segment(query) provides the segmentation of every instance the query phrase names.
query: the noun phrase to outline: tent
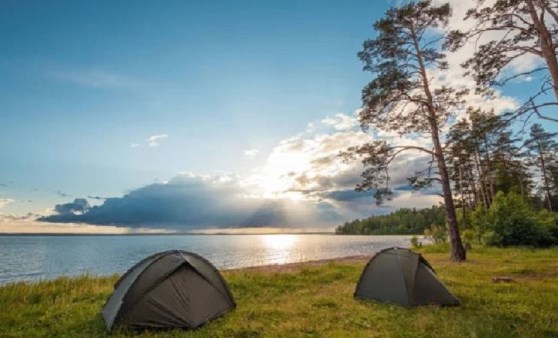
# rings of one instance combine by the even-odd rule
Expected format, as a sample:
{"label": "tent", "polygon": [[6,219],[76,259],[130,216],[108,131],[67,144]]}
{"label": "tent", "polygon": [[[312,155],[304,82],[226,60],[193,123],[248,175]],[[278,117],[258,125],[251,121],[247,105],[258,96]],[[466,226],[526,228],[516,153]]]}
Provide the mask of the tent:
{"label": "tent", "polygon": [[133,328],[176,328],[193,329],[226,313],[236,307],[235,302],[226,282],[216,268],[208,261],[202,257],[193,253],[179,250],[172,250],[154,254],[142,260],[127,271],[114,285],[114,290],[103,309],[103,315],[108,333],[117,326],[121,325]]}
{"label": "tent", "polygon": [[354,296],[363,299],[373,299],[385,302],[395,303],[406,307],[424,305],[434,305],[455,306],[459,305],[459,300],[451,294],[437,277],[432,267],[421,255],[407,249],[394,247],[380,251],[372,257],[364,269],[356,288]]}

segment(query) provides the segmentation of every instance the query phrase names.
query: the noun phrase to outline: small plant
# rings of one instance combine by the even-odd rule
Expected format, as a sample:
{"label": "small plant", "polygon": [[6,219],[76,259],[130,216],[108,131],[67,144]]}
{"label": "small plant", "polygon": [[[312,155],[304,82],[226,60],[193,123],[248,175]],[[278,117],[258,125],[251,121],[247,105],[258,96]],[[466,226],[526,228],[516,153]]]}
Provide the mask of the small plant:
{"label": "small plant", "polygon": [[490,230],[489,230],[482,235],[481,242],[486,245],[494,246],[498,246],[502,245],[503,237],[499,234],[494,231]]}
{"label": "small plant", "polygon": [[474,230],[469,229],[465,229],[461,234],[462,239],[465,246],[470,249],[471,247],[472,249],[472,244],[477,242],[476,239],[477,239],[477,235]]}
{"label": "small plant", "polygon": [[436,244],[441,243],[446,243],[447,241],[448,236],[446,227],[437,225],[431,225],[430,228],[425,230],[424,233],[425,237],[430,240],[434,243]]}
{"label": "small plant", "polygon": [[410,241],[413,248],[421,248],[423,245],[424,244],[420,241],[416,235],[415,235],[411,237]]}

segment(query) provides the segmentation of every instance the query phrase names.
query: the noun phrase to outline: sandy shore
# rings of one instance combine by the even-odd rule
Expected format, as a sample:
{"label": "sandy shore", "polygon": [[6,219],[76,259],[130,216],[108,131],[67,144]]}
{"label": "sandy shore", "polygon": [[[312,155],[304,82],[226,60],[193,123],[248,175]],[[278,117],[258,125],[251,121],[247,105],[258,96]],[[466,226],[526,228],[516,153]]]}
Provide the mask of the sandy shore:
{"label": "sandy shore", "polygon": [[233,269],[225,270],[222,271],[233,272],[243,271],[246,272],[262,272],[266,273],[287,272],[295,272],[303,268],[311,266],[317,266],[327,264],[331,262],[340,263],[362,263],[364,264],[373,256],[369,255],[362,255],[358,256],[353,256],[319,260],[300,262],[281,264],[277,264],[257,266]]}

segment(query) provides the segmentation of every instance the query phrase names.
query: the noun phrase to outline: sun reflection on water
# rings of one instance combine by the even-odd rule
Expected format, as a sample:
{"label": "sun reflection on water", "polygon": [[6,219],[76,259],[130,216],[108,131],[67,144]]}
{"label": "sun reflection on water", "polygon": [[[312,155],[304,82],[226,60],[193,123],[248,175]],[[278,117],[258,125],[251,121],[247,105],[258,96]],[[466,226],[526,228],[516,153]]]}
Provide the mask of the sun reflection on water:
{"label": "sun reflection on water", "polygon": [[294,246],[299,239],[296,235],[282,234],[276,234],[272,235],[262,235],[262,242],[265,249],[267,251],[266,254],[270,259],[269,263],[274,264],[282,264],[293,261],[292,260]]}

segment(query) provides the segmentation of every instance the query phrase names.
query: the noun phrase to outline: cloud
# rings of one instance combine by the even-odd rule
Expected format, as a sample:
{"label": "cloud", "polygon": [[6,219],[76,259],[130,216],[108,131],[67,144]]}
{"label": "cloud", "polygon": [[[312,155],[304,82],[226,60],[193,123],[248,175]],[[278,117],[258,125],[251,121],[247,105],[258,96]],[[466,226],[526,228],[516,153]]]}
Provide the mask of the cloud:
{"label": "cloud", "polygon": [[320,122],[325,125],[332,126],[335,130],[342,131],[350,130],[355,128],[359,123],[354,117],[339,113],[332,117],[328,117]]}
{"label": "cloud", "polygon": [[22,215],[0,214],[0,233],[52,233],[65,234],[69,233],[80,234],[88,233],[95,234],[115,234],[140,233],[161,232],[161,229],[139,228],[131,228],[111,226],[99,226],[87,224],[65,223],[61,223],[41,222],[36,220],[40,215],[32,213]]}
{"label": "cloud", "polygon": [[[447,53],[447,59],[449,66],[449,70],[442,72],[433,72],[435,79],[434,85],[450,84],[454,86],[462,86],[471,90],[465,99],[468,104],[474,106],[481,107],[486,110],[492,109],[498,114],[517,109],[519,103],[515,98],[508,96],[504,96],[501,92],[497,90],[493,98],[489,99],[480,95],[475,94],[474,90],[476,85],[471,76],[465,76],[465,71],[460,65],[472,56],[479,46],[491,40],[499,40],[505,37],[506,32],[492,31],[488,32],[478,39],[474,39],[455,52],[451,52]],[[448,22],[448,29],[452,31],[456,29],[466,31],[474,25],[474,20],[464,20],[467,10],[474,6],[475,2],[458,0],[435,0],[434,5],[441,5],[448,2],[452,9],[452,15]],[[527,53],[513,61],[504,71],[506,76],[528,71],[534,69],[540,65],[541,59],[535,55]],[[487,0],[482,5],[489,8],[494,4],[494,0]],[[530,81],[527,76],[517,80]]]}
{"label": "cloud", "polygon": [[108,199],[106,197],[102,197],[98,196],[88,195],[87,197],[88,199],[99,200],[104,200]]}
{"label": "cloud", "polygon": [[87,200],[83,198],[76,198],[73,202],[62,204],[55,205],[54,210],[57,213],[61,215],[79,214],[83,214],[87,212],[90,208],[89,204]]}
{"label": "cloud", "polygon": [[255,158],[258,155],[259,151],[258,149],[250,149],[245,151],[244,152],[244,156],[245,156],[251,159]]}
{"label": "cloud", "polygon": [[288,199],[268,199],[249,195],[251,188],[243,183],[229,177],[225,179],[219,176],[209,178],[187,174],[179,174],[168,182],[151,184],[135,190],[120,198],[109,198],[101,205],[88,208],[78,202],[83,209],[76,210],[76,202],[56,206],[56,214],[39,218],[40,221],[63,223],[85,223],[101,225],[116,225],[132,227],[170,228],[184,230],[193,229],[239,227],[290,227],[335,225],[343,219],[327,201],[295,201]]}
{"label": "cloud", "polygon": [[60,197],[64,198],[71,197],[72,197],[72,196],[59,190],[55,191],[54,193]]}
{"label": "cloud", "polygon": [[53,71],[48,71],[47,75],[55,78],[61,80],[87,87],[98,88],[131,89],[138,89],[145,85],[143,81],[127,76],[96,69],[92,69],[90,70],[75,70]]}
{"label": "cloud", "polygon": [[[53,214],[41,217],[40,221],[59,223],[82,223],[133,228],[144,227],[185,231],[191,230],[251,228],[314,228],[328,229],[347,220],[387,212],[401,207],[430,206],[440,200],[435,191],[419,192],[408,191],[407,177],[426,164],[428,158],[419,153],[409,153],[399,157],[392,165],[391,180],[393,187],[397,189],[393,200],[380,207],[376,206],[372,192],[356,192],[353,187],[361,181],[362,165],[360,161],[346,162],[337,155],[348,147],[360,145],[379,137],[380,133],[368,134],[357,129],[329,128],[328,131],[315,131],[288,138],[278,143],[269,154],[264,165],[255,169],[247,176],[242,177],[233,173],[223,172],[216,175],[198,175],[188,172],[182,172],[167,182],[150,184],[131,191],[122,197],[108,198],[99,206],[90,206],[86,200],[77,199],[72,202],[55,206]],[[428,141],[418,137],[402,137],[388,133],[381,133],[382,137],[395,143],[427,145]],[[356,117],[350,115],[336,116],[336,121],[342,121],[345,126],[356,125]],[[314,125],[328,125],[318,121]]]}
{"label": "cloud", "polygon": [[0,182],[0,187],[7,187],[13,185],[14,185],[15,182],[13,181],[9,181],[8,183]]}
{"label": "cloud", "polygon": [[0,208],[2,208],[14,202],[14,200],[9,198],[0,198]]}
{"label": "cloud", "polygon": [[140,147],[140,144],[138,143],[132,143],[131,142],[130,147],[135,148]]}
{"label": "cloud", "polygon": [[157,134],[159,135],[154,135],[150,136],[145,140],[147,141],[149,146],[151,147],[155,147],[159,145],[159,141],[165,139],[166,139],[170,136],[167,134]]}

